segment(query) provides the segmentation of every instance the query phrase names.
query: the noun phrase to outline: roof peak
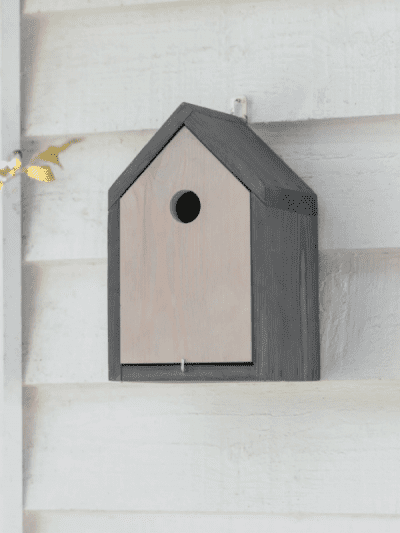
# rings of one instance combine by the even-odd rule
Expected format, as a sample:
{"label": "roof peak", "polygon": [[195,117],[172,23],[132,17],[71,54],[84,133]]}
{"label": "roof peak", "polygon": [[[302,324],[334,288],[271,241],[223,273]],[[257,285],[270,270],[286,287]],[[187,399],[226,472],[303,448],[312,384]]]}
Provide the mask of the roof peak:
{"label": "roof peak", "polygon": [[227,113],[200,106],[186,102],[182,102],[178,108],[174,111],[176,112],[179,110],[184,110],[188,112],[192,112],[192,111],[201,113],[214,118],[218,118],[224,120],[232,121],[238,123],[242,124],[247,122],[240,117]]}
{"label": "roof peak", "polygon": [[245,120],[234,115],[183,102],[172,114],[109,189],[109,209],[119,199],[165,147],[180,129],[184,126],[251,192],[266,205],[309,215],[317,215],[316,195],[308,185],[290,168],[280,158],[249,126]]}

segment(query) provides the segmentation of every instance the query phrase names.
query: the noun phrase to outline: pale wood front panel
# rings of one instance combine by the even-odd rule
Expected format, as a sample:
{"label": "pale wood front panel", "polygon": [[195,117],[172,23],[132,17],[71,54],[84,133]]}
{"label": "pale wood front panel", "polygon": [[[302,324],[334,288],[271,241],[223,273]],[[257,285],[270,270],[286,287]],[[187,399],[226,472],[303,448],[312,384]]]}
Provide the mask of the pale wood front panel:
{"label": "pale wood front panel", "polygon": [[[183,358],[189,362],[250,362],[252,357],[251,344],[251,267],[250,234],[250,193],[194,136],[187,128],[183,127],[121,199],[121,364],[178,363]],[[195,192],[202,203],[199,215],[192,223],[184,224],[174,219],[170,210],[170,202],[175,193],[185,189]]]}

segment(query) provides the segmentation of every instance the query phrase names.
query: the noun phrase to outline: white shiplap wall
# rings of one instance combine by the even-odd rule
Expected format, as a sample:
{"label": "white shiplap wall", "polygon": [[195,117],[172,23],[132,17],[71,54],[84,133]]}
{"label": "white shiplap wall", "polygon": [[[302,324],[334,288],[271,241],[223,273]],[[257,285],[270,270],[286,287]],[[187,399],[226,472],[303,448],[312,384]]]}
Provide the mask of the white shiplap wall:
{"label": "white shiplap wall", "polygon": [[[165,119],[181,102],[186,100],[226,112],[230,97],[244,93],[251,99],[250,120],[256,122],[393,114],[400,112],[400,57],[398,53],[400,26],[400,3],[396,0],[267,0],[263,2],[144,2],[127,2],[122,6],[105,7],[102,0],[91,2],[92,9],[53,11],[52,0],[27,0],[23,28],[25,55],[24,61],[24,130],[27,135],[43,135],[137,130],[159,128]],[[57,3],[65,9],[70,0]]]}
{"label": "white shiplap wall", "polygon": [[400,387],[376,380],[358,382],[246,383],[146,384],[43,385],[26,390],[26,444],[29,448],[26,510],[95,510],[148,512],[257,513],[385,514],[394,515],[400,512],[400,495],[397,489],[400,470],[398,427],[400,407]]}
{"label": "white shiplap wall", "polygon": [[[400,98],[398,78],[399,4],[395,1],[341,1],[177,2],[26,0],[23,7],[23,88],[24,158],[50,144],[59,145],[72,136],[83,138],[59,156],[63,167],[55,169],[56,181],[49,184],[23,179],[23,323],[25,530],[30,533],[100,532],[219,531],[335,532],[341,531],[392,532],[400,530],[400,283],[400,179]],[[244,93],[249,97],[252,128],[319,194],[320,304],[323,381],[311,383],[168,384],[146,383],[107,383],[107,192],[109,187],[182,100],[229,112],[229,98]]]}

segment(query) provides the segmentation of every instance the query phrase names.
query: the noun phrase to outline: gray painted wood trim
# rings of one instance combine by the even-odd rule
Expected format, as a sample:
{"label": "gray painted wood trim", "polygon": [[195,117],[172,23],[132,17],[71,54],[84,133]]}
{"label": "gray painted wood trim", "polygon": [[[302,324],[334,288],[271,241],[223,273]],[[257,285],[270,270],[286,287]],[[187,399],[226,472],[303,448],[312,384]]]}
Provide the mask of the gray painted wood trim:
{"label": "gray painted wood trim", "polygon": [[[303,281],[305,285],[304,290],[306,298],[302,312],[303,328],[302,339],[307,355],[304,359],[304,367],[305,379],[310,380],[320,380],[320,330],[319,307],[319,264],[318,241],[318,218],[299,215],[300,225],[300,247],[304,254],[304,262],[305,270],[303,276]],[[307,338],[303,339],[306,334]]]}
{"label": "gray painted wood trim", "polygon": [[[213,154],[224,159],[227,167],[231,172],[235,168],[234,174],[240,176],[256,176],[266,187],[288,189],[310,194],[314,194],[311,188],[291,169],[281,159],[244,121],[236,124],[208,116],[198,112],[194,112],[185,120],[185,124],[197,136]],[[253,193],[257,191],[252,189]]]}
{"label": "gray painted wood trim", "polygon": [[122,381],[148,381],[165,382],[176,381],[180,382],[195,381],[205,382],[210,381],[253,381],[257,380],[256,371],[256,365],[250,363],[238,364],[233,363],[229,364],[189,364],[185,365],[185,372],[182,373],[180,364],[162,365],[122,365]]}
{"label": "gray painted wood trim", "polygon": [[220,119],[238,124],[244,124],[246,123],[244,119],[231,114],[215,110],[186,102],[182,102],[181,106],[185,106],[189,109],[190,107],[191,112],[198,112],[204,115],[214,118]]}
{"label": "gray painted wood trim", "polygon": [[179,130],[184,124],[205,147],[250,191],[268,206],[309,215],[316,215],[316,195],[247,125],[243,119],[190,104],[183,103],[169,118],[109,189],[109,209],[121,197]]}
{"label": "gray painted wood trim", "polygon": [[[256,355],[260,360],[260,379],[274,381],[283,379],[281,373],[284,356],[284,327],[281,307],[282,303],[282,285],[286,271],[284,258],[281,254],[282,248],[282,222],[285,212],[272,208],[267,208],[255,195],[251,195],[252,256],[253,286],[254,335]],[[269,357],[262,357],[262,354],[269,354]],[[291,375],[289,379],[295,377]]]}
{"label": "gray painted wood trim", "polygon": [[108,347],[109,369],[109,380],[116,381],[121,381],[120,348],[120,203],[118,200],[111,208],[108,213]]}
{"label": "gray painted wood trim", "polygon": [[[320,375],[319,366],[319,320],[318,303],[318,279],[314,279],[318,266],[318,251],[315,246],[315,236],[317,229],[317,217],[309,217],[274,208],[267,208],[255,195],[251,195],[252,253],[253,283],[252,290],[254,318],[254,328],[255,358],[260,361],[260,380],[287,381],[318,380]],[[306,286],[301,287],[301,253],[304,249],[306,266],[305,272]],[[307,300],[306,320],[302,311],[303,303],[301,299],[302,290]],[[313,261],[314,265],[306,263]]]}

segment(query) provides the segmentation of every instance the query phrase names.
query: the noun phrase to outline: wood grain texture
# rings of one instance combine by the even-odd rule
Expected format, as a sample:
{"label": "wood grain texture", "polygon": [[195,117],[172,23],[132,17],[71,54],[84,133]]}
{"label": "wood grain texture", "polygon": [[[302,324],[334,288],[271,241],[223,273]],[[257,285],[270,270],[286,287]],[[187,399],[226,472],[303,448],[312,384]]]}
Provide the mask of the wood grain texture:
{"label": "wood grain texture", "polygon": [[157,129],[183,100],[229,113],[230,98],[239,94],[246,94],[250,101],[249,122],[290,121],[339,117],[398,114],[400,110],[399,56],[396,51],[399,41],[399,3],[395,0],[375,0],[366,5],[364,0],[325,0],[317,2],[310,0],[273,0],[262,2],[214,3],[210,5],[199,3],[161,3],[154,6],[126,6],[108,10],[89,10],[23,16],[23,132],[27,135],[71,134],[149,129]]}
{"label": "wood grain texture", "polygon": [[23,286],[22,299],[23,305],[23,374],[25,382],[104,382],[108,380],[107,336],[107,260],[100,261],[75,261],[32,263],[25,263],[22,270]]}
{"label": "wood grain texture", "polygon": [[115,381],[121,380],[121,307],[120,258],[120,202],[116,202],[111,208],[108,213],[108,253],[107,276],[108,314],[108,369],[109,379]]}
{"label": "wood grain texture", "polygon": [[[188,363],[247,362],[252,361],[251,340],[250,199],[248,191],[184,126],[121,198],[120,296],[121,300],[121,364],[179,363],[183,357]],[[180,190],[189,190],[196,193],[201,203],[200,213],[192,223],[184,224],[174,219],[170,211],[170,203],[173,196]]]}
{"label": "wood grain texture", "polygon": [[400,526],[400,516],[354,516],[350,515],[344,516],[309,514],[290,515],[242,514],[238,513],[217,515],[206,513],[202,514],[166,513],[95,512],[59,511],[30,511],[25,513],[25,529],[31,533],[64,533],[72,531],[83,531],[87,533],[130,533],[135,530],[144,533],[158,533],[162,531],[166,533],[202,533],[206,531],[217,531],[221,533],[258,533],[262,531],[273,531],[279,533],[323,533],[353,533],[358,530],[367,533],[398,533]]}
{"label": "wood grain texture", "polygon": [[[267,207],[251,194],[252,228],[252,278],[253,316],[255,352],[258,356],[260,379],[271,380],[311,380],[320,378],[319,328],[318,303],[318,288],[317,279],[311,279],[317,274],[318,264],[318,251],[316,247],[317,227],[313,228],[308,219],[316,219],[287,211]],[[301,270],[303,252],[305,262],[303,274]],[[307,306],[308,316],[304,315],[303,305]],[[307,277],[307,282],[301,280],[302,275]]]}
{"label": "wood grain texture", "polygon": [[397,489],[400,472],[399,452],[400,390],[399,381],[383,382],[379,381],[349,382],[259,383],[179,384],[139,384],[67,385],[28,387],[25,393],[25,434],[26,510],[90,510],[193,513],[260,513],[399,514],[400,495]]}
{"label": "wood grain texture", "polygon": [[301,255],[300,260],[300,292],[301,314],[301,333],[300,337],[302,345],[304,371],[304,375],[316,380],[320,379],[321,373],[320,319],[319,313],[320,309],[319,298],[319,271],[318,228],[318,221],[316,217],[307,217],[298,213],[299,237]]}
{"label": "wood grain texture", "polygon": [[184,368],[184,373],[181,369],[181,366],[177,364],[167,365],[136,365],[126,364],[121,366],[122,381],[159,382],[202,382],[206,383],[223,382],[240,382],[257,381],[258,377],[256,365],[249,363],[232,363],[208,364],[187,363]]}
{"label": "wood grain texture", "polygon": [[400,349],[400,289],[398,281],[400,274],[400,252],[393,250],[360,251],[351,254],[344,250],[333,255],[321,254],[320,267],[321,285],[320,289],[321,339],[324,372],[333,379],[351,379],[356,374],[363,380],[373,376],[383,378],[393,379],[399,371]]}

